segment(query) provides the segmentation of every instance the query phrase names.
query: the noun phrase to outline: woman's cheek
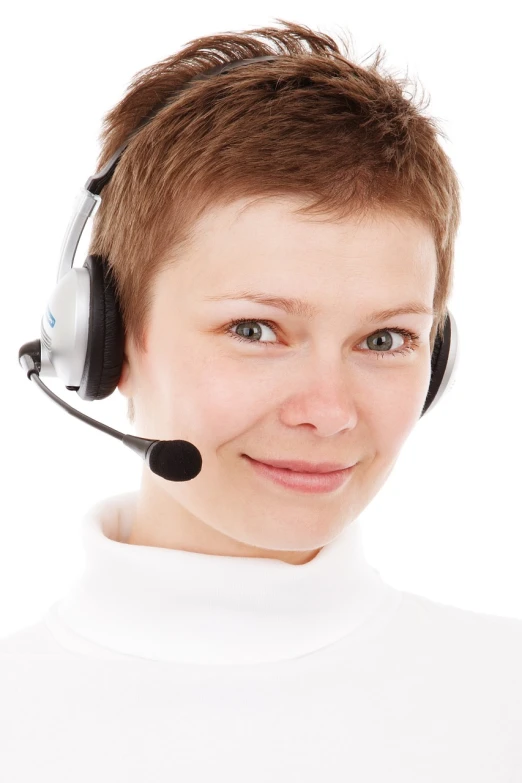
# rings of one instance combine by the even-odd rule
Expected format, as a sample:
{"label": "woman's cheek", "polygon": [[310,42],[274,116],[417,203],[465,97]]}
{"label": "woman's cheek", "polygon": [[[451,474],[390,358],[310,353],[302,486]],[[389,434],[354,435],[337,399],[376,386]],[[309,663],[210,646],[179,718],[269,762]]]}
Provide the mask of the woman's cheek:
{"label": "woman's cheek", "polygon": [[267,396],[264,390],[266,385],[254,373],[250,372],[247,363],[239,364],[235,362],[224,362],[207,366],[205,376],[199,380],[197,394],[201,404],[214,415],[228,417],[233,420],[251,418],[252,414],[258,415],[267,405]]}

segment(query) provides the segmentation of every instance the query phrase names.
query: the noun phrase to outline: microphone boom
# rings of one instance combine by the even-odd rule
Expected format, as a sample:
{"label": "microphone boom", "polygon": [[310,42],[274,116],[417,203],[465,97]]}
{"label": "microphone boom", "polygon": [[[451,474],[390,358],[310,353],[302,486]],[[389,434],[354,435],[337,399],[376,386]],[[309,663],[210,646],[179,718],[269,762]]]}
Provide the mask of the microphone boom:
{"label": "microphone boom", "polygon": [[201,454],[195,445],[185,440],[176,440],[168,441],[144,439],[137,436],[123,433],[87,416],[81,412],[69,405],[48,388],[42,381],[39,375],[41,356],[41,345],[39,339],[25,344],[19,350],[19,363],[26,372],[28,378],[35,381],[42,391],[71,415],[99,430],[119,440],[133,451],[144,459],[152,472],[170,481],[187,481],[192,479],[200,473],[202,464]]}

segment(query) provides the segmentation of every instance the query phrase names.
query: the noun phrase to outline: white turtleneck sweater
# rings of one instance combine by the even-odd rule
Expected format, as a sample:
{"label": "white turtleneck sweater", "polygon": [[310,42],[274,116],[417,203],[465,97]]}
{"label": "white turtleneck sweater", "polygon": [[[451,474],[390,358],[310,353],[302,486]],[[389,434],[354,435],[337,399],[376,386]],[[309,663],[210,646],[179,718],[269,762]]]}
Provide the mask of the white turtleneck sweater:
{"label": "white turtleneck sweater", "polygon": [[218,556],[127,544],[138,493],[128,493],[103,500],[91,509],[82,522],[87,567],[66,596],[51,607],[40,622],[0,641],[0,780],[4,783],[210,783],[290,783],[522,783],[522,620],[477,613],[442,604],[387,586],[365,558],[357,519],[311,561],[298,567],[277,560]]}

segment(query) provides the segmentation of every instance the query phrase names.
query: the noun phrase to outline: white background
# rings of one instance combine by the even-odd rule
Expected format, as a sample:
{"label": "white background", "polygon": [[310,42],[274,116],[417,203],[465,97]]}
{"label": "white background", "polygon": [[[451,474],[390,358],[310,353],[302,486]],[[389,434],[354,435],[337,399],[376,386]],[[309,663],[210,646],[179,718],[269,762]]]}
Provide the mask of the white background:
{"label": "white background", "polygon": [[[384,66],[399,75],[409,74],[432,97],[426,112],[438,119],[449,140],[443,142],[462,184],[462,222],[457,242],[455,287],[450,306],[459,326],[460,360],[456,385],[416,426],[386,484],[361,516],[367,558],[391,585],[478,612],[522,618],[522,518],[520,493],[521,395],[520,293],[522,284],[520,238],[520,63],[513,3],[497,2],[488,7],[456,2],[421,3],[417,0],[363,3],[293,1],[207,4],[204,11],[194,3],[180,17],[175,4],[150,0],[142,5],[107,0],[85,4],[13,3],[3,15],[2,85],[2,339],[0,344],[2,436],[4,445],[1,470],[0,635],[5,636],[40,619],[47,607],[62,595],[84,567],[80,520],[85,510],[103,497],[138,488],[142,462],[117,441],[67,415],[26,377],[18,363],[18,347],[40,336],[40,320],[55,282],[62,239],[77,191],[95,170],[102,116],[121,98],[133,75],[200,36],[276,24],[276,18],[301,23],[334,36],[352,38],[354,60],[363,61],[381,44],[387,55]],[[117,390],[108,400],[88,404],[53,379],[43,380],[68,403],[118,429],[133,432],[126,419],[126,401]],[[85,256],[86,234],[75,263],[81,267]]]}

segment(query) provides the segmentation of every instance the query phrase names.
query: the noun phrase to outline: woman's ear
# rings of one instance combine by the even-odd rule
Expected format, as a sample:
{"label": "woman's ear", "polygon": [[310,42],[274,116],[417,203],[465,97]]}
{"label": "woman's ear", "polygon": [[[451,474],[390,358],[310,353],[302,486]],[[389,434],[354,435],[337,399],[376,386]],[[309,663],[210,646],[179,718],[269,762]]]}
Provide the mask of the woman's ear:
{"label": "woman's ear", "polygon": [[130,344],[129,338],[126,337],[124,345],[124,352],[121,375],[117,385],[118,389],[122,395],[128,398],[132,397],[133,389],[132,391],[131,376],[132,347]]}
{"label": "woman's ear", "polygon": [[130,391],[130,365],[126,354],[124,354],[121,373],[120,378],[118,382],[117,387],[121,394],[126,397],[131,397],[132,395]]}

